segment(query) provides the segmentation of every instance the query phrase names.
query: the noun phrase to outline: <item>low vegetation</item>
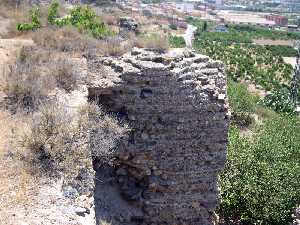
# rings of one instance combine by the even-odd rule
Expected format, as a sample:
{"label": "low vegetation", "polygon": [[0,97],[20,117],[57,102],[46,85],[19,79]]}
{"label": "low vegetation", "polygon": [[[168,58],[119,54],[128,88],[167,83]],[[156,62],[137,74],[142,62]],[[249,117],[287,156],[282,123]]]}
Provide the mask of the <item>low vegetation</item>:
{"label": "low vegetation", "polygon": [[170,46],[176,48],[182,48],[186,46],[186,44],[184,38],[179,36],[170,36],[169,39]]}
{"label": "low vegetation", "polygon": [[196,27],[197,27],[197,32],[196,30],[197,35],[199,35],[203,32],[206,32],[211,29],[214,25],[214,23],[213,22],[209,22],[202,20],[191,17],[187,17],[186,20],[188,23]]}
{"label": "low vegetation", "polygon": [[135,41],[134,45],[138,47],[151,49],[156,50],[159,52],[165,52],[170,48],[168,39],[165,35],[161,34],[153,33],[149,33],[151,34],[147,34],[139,36],[137,38]]}
{"label": "low vegetation", "polygon": [[77,78],[75,73],[73,70],[73,65],[67,60],[56,57],[54,53],[48,50],[32,47],[24,47],[21,51],[17,60],[16,64],[10,67],[10,71],[5,76],[3,82],[3,90],[7,95],[12,103],[18,108],[29,110],[29,111],[36,110],[41,101],[45,100],[49,93],[57,87],[61,88],[68,92],[74,89],[77,83]]}
{"label": "low vegetation", "polygon": [[[40,29],[32,34],[32,38],[39,47],[53,51],[58,51],[63,52],[74,53],[78,52],[87,53],[92,50],[96,49],[99,42],[88,35],[82,34],[75,28],[71,26],[66,26],[62,28],[52,27],[47,27]],[[51,35],[48,34],[51,33]]]}
{"label": "low vegetation", "polygon": [[111,38],[107,38],[103,41],[98,43],[98,47],[100,48],[100,51],[103,55],[108,56],[120,56],[127,52],[131,49],[133,44],[132,41],[122,42],[122,40],[118,37],[109,37]]}
{"label": "low vegetation", "polygon": [[259,97],[255,95],[250,93],[245,85],[230,80],[228,83],[228,87],[227,91],[229,98],[230,107],[232,112],[232,115],[231,122],[237,126],[242,127],[247,127],[253,122],[253,118],[252,115],[255,111],[256,110],[257,102],[259,101]]}
{"label": "low vegetation", "polygon": [[31,165],[38,166],[39,170],[43,171],[50,174],[55,174],[60,171],[69,176],[76,171],[78,167],[83,168],[91,163],[91,157],[95,157],[103,163],[110,163],[114,160],[115,154],[115,147],[117,142],[121,136],[126,135],[128,128],[125,124],[123,124],[115,118],[102,111],[99,107],[94,104],[89,104],[83,107],[77,112],[75,112],[62,103],[58,102],[50,102],[39,106],[39,110],[34,115],[31,126],[31,132],[23,137],[23,146],[30,151],[29,155],[24,156]]}
{"label": "low vegetation", "polygon": [[265,46],[266,50],[272,52],[273,56],[282,57],[296,57],[298,53],[297,50],[290,46],[284,46],[272,45],[269,45]]}
{"label": "low vegetation", "polygon": [[32,8],[30,11],[31,22],[29,23],[19,23],[17,26],[17,30],[20,31],[24,31],[35,30],[41,27],[40,15],[40,11],[39,8]]}
{"label": "low vegetation", "polygon": [[285,88],[282,88],[266,96],[261,102],[261,104],[272,109],[273,110],[280,113],[285,113],[294,114],[295,112],[296,107],[295,103],[293,103],[290,97],[291,94],[289,89]]}
{"label": "low vegetation", "polygon": [[300,201],[300,191],[299,175],[300,165],[299,161],[300,155],[300,139],[299,135],[300,121],[298,117],[279,115],[275,115],[256,128],[254,136],[250,139],[239,134],[239,130],[233,126],[230,130],[230,143],[228,149],[228,160],[225,171],[221,176],[220,182],[221,188],[221,203],[219,211],[223,220],[223,224],[247,224],[276,225],[287,224],[291,221],[291,217],[293,210]]}
{"label": "low vegetation", "polygon": [[[113,35],[113,32],[108,29],[107,27],[100,19],[92,9],[88,6],[78,6],[70,10],[70,14],[66,15],[63,17],[59,17],[58,9],[59,5],[57,2],[53,2],[48,9],[48,13],[47,20],[49,24],[58,26],[59,27],[67,26],[67,25],[76,27],[81,33],[85,33],[90,35],[95,38],[100,39],[109,36]],[[26,31],[35,30],[45,25],[42,24],[41,21],[42,20],[39,8],[32,8],[30,11],[31,23],[19,23],[16,28],[20,31]]]}

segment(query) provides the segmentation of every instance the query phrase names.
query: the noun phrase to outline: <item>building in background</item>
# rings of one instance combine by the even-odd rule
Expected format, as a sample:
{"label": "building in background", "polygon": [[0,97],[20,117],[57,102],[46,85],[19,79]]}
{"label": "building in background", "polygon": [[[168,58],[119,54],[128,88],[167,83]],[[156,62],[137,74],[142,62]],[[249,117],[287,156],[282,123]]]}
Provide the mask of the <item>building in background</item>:
{"label": "building in background", "polygon": [[288,22],[288,18],[284,16],[272,14],[268,15],[265,16],[265,17],[267,20],[274,21],[277,26],[287,26]]}
{"label": "building in background", "polygon": [[290,12],[299,12],[300,10],[300,0],[281,0],[281,7],[286,9]]}

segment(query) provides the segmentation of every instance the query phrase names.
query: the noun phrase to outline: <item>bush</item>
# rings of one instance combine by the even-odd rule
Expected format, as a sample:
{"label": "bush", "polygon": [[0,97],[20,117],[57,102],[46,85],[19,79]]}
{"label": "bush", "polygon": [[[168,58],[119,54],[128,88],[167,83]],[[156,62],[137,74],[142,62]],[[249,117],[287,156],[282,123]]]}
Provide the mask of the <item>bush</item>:
{"label": "bush", "polygon": [[243,225],[250,224],[273,225],[279,225],[288,224],[292,219],[291,215],[294,208],[300,201],[300,185],[299,181],[300,177],[300,120],[296,117],[280,115],[276,115],[266,121],[262,126],[258,128],[257,133],[249,140],[239,135],[239,130],[231,126],[229,137],[228,156],[228,160],[224,171],[220,178],[221,200],[219,211],[223,224],[239,224]]}
{"label": "bush", "polygon": [[[128,130],[127,126],[121,123],[113,117],[106,114],[97,106],[93,104],[89,104],[81,108],[78,112],[70,110],[69,107],[61,103],[50,102],[50,103],[43,104],[39,107],[39,111],[34,116],[31,128],[31,133],[25,136],[23,142],[23,146],[31,151],[29,160],[33,165],[37,165],[41,170],[50,174],[61,172],[68,175],[74,173],[78,167],[85,167],[86,164],[91,162],[92,156],[98,158],[103,163],[112,163],[115,156],[116,145],[119,139],[125,135]],[[26,158],[29,156],[23,156]]]}
{"label": "bush", "polygon": [[173,30],[177,30],[177,26],[175,24],[171,24],[170,23],[169,28]]}
{"label": "bush", "polygon": [[73,66],[68,60],[59,60],[56,64],[56,65],[52,70],[51,72],[54,76],[58,87],[63,89],[69,92],[73,90],[77,87],[77,78],[75,73],[73,70]]}
{"label": "bush", "polygon": [[32,8],[30,11],[31,23],[19,23],[17,26],[17,30],[20,31],[26,31],[33,30],[37,29],[41,27],[40,16],[40,12],[39,8]]}
{"label": "bush", "polygon": [[49,23],[53,25],[55,24],[55,20],[58,18],[59,18],[58,10],[59,6],[59,3],[56,1],[55,1],[50,5],[48,14],[48,18],[47,18]]}
{"label": "bush", "polygon": [[86,6],[78,6],[71,11],[70,16],[70,21],[72,25],[76,27],[80,30],[89,32],[94,38],[102,38],[109,35],[112,35],[112,32],[109,31],[103,22],[100,21],[100,18],[97,17],[95,13],[90,7]]}
{"label": "bush", "polygon": [[292,47],[290,46],[271,45],[268,45],[264,47],[274,55],[272,56],[287,57],[296,57],[298,55],[298,51]]}
{"label": "bush", "polygon": [[44,99],[48,94],[56,85],[54,77],[50,76],[46,76],[42,74],[41,69],[38,65],[39,61],[43,61],[50,56],[45,52],[34,52],[34,53],[27,49],[23,48],[17,61],[15,65],[10,66],[10,71],[5,75],[4,82],[4,91],[7,95],[10,101],[10,103],[20,108],[24,108],[28,110],[35,110],[37,107],[40,101]]}
{"label": "bush", "polygon": [[74,90],[77,85],[77,79],[76,74],[73,70],[73,65],[70,61],[56,57],[54,54],[47,50],[34,47],[24,47],[21,52],[15,65],[11,66],[9,73],[5,75],[4,84],[4,91],[10,99],[10,103],[18,107],[33,111],[37,109],[40,102],[45,100],[50,92],[54,90],[57,87],[64,89],[68,92]]}
{"label": "bush", "polygon": [[242,33],[244,35],[250,36],[252,38],[269,38],[274,40],[283,39],[287,40],[288,39],[300,39],[300,34],[297,32],[292,32],[280,31],[272,29],[259,27],[260,26],[248,25],[232,25],[230,26],[231,30]]}
{"label": "bush", "polygon": [[[97,159],[100,163],[104,164],[108,163],[109,164],[113,164],[116,158],[118,153],[116,147],[119,141],[124,138],[128,138],[128,135],[130,130],[128,125],[123,121],[116,119],[118,118],[111,114],[110,115],[101,110],[97,105],[93,104],[89,104],[82,112],[89,117],[88,129],[90,132],[90,147],[92,152],[92,156]],[[88,114],[86,114],[86,109],[87,111]]]}
{"label": "bush", "polygon": [[[101,39],[105,37],[113,35],[113,32],[110,31],[103,22],[101,22],[99,17],[97,17],[95,12],[91,8],[87,6],[78,6],[72,9],[69,15],[62,18],[58,18],[58,10],[59,6],[58,2],[53,2],[50,7],[48,13],[48,22],[53,25],[57,25],[58,27],[62,27],[67,25],[71,25],[77,28],[81,32],[85,32],[93,36],[94,38]],[[31,23],[21,23],[16,26],[19,31],[24,31],[35,30],[41,27],[40,17],[40,13],[39,8],[34,8],[30,10],[31,18]]]}
{"label": "bush", "polygon": [[186,45],[185,41],[183,37],[175,36],[170,36],[169,38],[169,42],[172,48],[173,47],[178,48],[182,48],[186,46]]}
{"label": "bush", "polygon": [[288,113],[295,113],[296,106],[295,105],[292,101],[290,97],[290,93],[289,89],[285,88],[283,88],[273,93],[266,96],[260,103],[265,106],[270,108],[277,112]]}
{"label": "bush", "polygon": [[253,121],[251,114],[254,113],[259,97],[254,95],[250,93],[245,85],[237,83],[229,79],[228,83],[228,87],[227,92],[228,92],[229,100],[230,107],[232,111],[232,123],[239,126],[246,127],[244,126],[249,126]]}
{"label": "bush", "polygon": [[250,93],[245,85],[229,80],[228,83],[228,87],[227,91],[228,93],[230,106],[233,111],[238,112],[242,112],[253,113],[255,110],[256,105],[259,99],[259,97],[255,95]]}
{"label": "bush", "polygon": [[120,38],[116,37],[110,37],[112,38],[107,38],[104,40],[99,42],[99,49],[103,55],[108,56],[120,56],[127,52],[131,48],[131,44],[129,43],[122,43],[122,41]]}
{"label": "bush", "polygon": [[[251,37],[249,37],[249,35],[233,31],[234,32],[202,32],[198,33],[199,38],[203,40],[209,40],[213,42],[219,42],[227,44],[238,43],[251,43],[252,41]],[[204,27],[200,29],[204,29]]]}
{"label": "bush", "polygon": [[[43,28],[34,33],[32,38],[37,45],[46,49],[56,50],[66,52],[81,52],[85,53],[92,49],[96,49],[97,41],[86,35],[79,33],[77,29],[70,26],[66,26],[61,28]],[[51,33],[51,35],[48,34]]]}

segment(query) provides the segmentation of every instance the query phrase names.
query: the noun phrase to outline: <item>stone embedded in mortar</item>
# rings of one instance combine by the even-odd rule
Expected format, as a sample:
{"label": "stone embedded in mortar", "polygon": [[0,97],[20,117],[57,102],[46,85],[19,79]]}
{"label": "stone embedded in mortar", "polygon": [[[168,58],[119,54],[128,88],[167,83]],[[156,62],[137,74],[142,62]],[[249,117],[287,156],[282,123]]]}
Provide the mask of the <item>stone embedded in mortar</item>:
{"label": "stone embedded in mortar", "polygon": [[[176,225],[210,225],[214,223],[215,217],[214,211],[218,203],[217,177],[219,172],[223,169],[226,158],[226,150],[229,118],[226,90],[226,77],[222,63],[190,51],[172,52],[161,54],[141,49],[133,49],[131,53],[126,54],[119,58],[108,58],[92,59],[91,64],[95,67],[101,68],[109,73],[108,81],[98,72],[98,77],[102,81],[92,82],[89,91],[90,99],[97,100],[110,111],[123,114],[133,129],[129,140],[122,140],[118,149],[119,155],[116,175],[121,193],[135,207],[143,210],[143,216],[139,215],[139,222],[127,221],[127,224]],[[97,78],[97,74],[91,70],[91,77]],[[101,82],[106,83],[105,87],[101,86]],[[135,215],[130,215],[133,221]]]}

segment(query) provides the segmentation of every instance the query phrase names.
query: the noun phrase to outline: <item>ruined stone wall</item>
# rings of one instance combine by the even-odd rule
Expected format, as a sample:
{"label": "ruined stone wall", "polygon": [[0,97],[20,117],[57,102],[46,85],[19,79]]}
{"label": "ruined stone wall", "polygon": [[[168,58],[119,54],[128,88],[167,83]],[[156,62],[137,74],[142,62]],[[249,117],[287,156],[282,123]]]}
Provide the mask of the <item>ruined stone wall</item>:
{"label": "ruined stone wall", "polygon": [[97,100],[111,111],[117,112],[122,119],[126,119],[132,128],[129,140],[121,140],[118,151],[118,165],[115,171],[118,188],[123,197],[133,208],[142,209],[142,214],[135,215],[133,209],[131,215],[124,216],[122,224],[181,225],[210,225],[214,223],[214,211],[218,202],[217,177],[219,172],[223,169],[226,158],[226,150],[228,126],[228,108],[226,92],[226,78],[223,65],[217,61],[213,61],[207,57],[190,52],[171,52],[163,55],[147,50],[136,49],[120,58],[107,58],[91,59],[90,76],[98,79],[93,81],[89,89],[89,96],[91,100]]}

